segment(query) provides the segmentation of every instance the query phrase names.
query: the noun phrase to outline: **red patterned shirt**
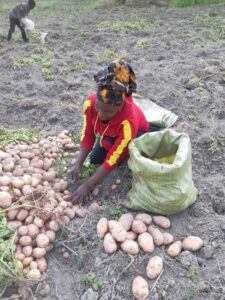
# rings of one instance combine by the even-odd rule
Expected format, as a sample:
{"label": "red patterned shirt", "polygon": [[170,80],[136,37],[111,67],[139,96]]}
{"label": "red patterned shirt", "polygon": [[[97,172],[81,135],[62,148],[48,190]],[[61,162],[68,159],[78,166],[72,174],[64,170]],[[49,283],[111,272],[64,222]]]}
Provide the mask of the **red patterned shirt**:
{"label": "red patterned shirt", "polygon": [[[115,166],[119,164],[128,154],[128,145],[132,139],[136,137],[139,130],[145,132],[149,131],[149,125],[142,111],[134,102],[132,96],[126,96],[124,106],[123,104],[122,110],[117,113],[109,122],[105,123],[99,119],[95,108],[96,94],[90,94],[84,104],[83,108],[84,120],[80,146],[84,148],[92,149],[95,142],[96,137],[100,136],[102,141],[102,145],[107,151],[108,150],[107,155],[103,165],[108,171],[112,170]],[[108,145],[106,144],[102,138],[103,136],[114,137],[115,141],[113,145],[108,149]]]}

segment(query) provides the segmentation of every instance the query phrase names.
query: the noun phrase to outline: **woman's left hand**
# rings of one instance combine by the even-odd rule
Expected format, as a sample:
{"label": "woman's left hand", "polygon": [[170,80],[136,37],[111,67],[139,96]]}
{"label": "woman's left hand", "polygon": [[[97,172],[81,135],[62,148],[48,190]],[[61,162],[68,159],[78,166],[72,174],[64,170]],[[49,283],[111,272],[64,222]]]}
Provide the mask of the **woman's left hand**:
{"label": "woman's left hand", "polygon": [[69,201],[70,201],[75,204],[77,203],[81,203],[86,202],[88,201],[88,197],[91,191],[90,187],[87,186],[87,184],[82,184],[82,185],[78,187],[76,191],[74,192],[64,200]]}

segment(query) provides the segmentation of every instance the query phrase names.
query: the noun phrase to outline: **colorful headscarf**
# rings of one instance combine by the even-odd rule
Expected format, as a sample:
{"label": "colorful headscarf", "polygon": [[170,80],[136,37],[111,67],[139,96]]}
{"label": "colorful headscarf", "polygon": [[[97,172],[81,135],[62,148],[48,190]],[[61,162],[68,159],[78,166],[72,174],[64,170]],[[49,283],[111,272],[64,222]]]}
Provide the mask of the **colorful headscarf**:
{"label": "colorful headscarf", "polygon": [[124,100],[125,95],[130,95],[136,91],[137,86],[135,73],[128,63],[121,60],[114,61],[106,67],[102,68],[94,77],[95,80],[98,86],[97,91],[97,98],[105,103],[112,104],[116,106],[120,106]]}

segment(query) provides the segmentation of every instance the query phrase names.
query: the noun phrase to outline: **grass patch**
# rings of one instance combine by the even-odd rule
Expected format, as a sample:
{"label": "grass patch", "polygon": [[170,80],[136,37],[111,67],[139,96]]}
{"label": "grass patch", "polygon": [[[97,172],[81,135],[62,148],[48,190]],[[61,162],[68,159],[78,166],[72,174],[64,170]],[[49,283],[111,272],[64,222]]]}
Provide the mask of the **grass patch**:
{"label": "grass patch", "polygon": [[174,0],[173,2],[174,6],[179,7],[188,7],[198,5],[207,5],[214,4],[225,3],[225,1],[223,0]]}
{"label": "grass patch", "polygon": [[103,22],[97,25],[97,29],[101,31],[105,31],[107,30],[114,29],[118,31],[119,33],[124,34],[128,34],[131,32],[136,31],[147,30],[151,30],[156,27],[155,26],[154,24],[142,19],[143,20],[139,20],[135,19],[133,21],[129,22],[114,22],[116,23]]}
{"label": "grass patch", "polygon": [[190,266],[187,272],[186,271],[186,275],[189,279],[190,277],[191,282],[185,289],[186,298],[189,299],[194,299],[197,295],[199,291],[199,289],[197,285],[198,281],[199,271],[198,273],[198,268],[194,266]]}
{"label": "grass patch", "polygon": [[208,151],[212,154],[213,154],[219,151],[222,145],[223,146],[225,143],[225,136],[219,136],[217,137],[212,139],[212,141],[209,146]]}
{"label": "grass patch", "polygon": [[104,281],[101,279],[93,275],[87,275],[85,276],[84,276],[82,280],[87,286],[91,288],[95,291],[97,291],[102,288],[103,284],[104,286]]}
{"label": "grass patch", "polygon": [[0,148],[1,148],[10,143],[14,142],[19,143],[23,142],[27,142],[33,139],[34,138],[38,138],[39,140],[39,130],[35,128],[33,129],[27,129],[21,128],[10,130],[8,130],[4,128],[0,128]]}
{"label": "grass patch", "polygon": [[22,270],[21,266],[20,266],[18,261],[15,259],[14,254],[16,249],[16,245],[13,242],[15,237],[15,233],[7,227],[7,220],[5,217],[1,217],[0,220],[0,297],[2,296],[6,288],[17,282],[17,283],[23,279]]}

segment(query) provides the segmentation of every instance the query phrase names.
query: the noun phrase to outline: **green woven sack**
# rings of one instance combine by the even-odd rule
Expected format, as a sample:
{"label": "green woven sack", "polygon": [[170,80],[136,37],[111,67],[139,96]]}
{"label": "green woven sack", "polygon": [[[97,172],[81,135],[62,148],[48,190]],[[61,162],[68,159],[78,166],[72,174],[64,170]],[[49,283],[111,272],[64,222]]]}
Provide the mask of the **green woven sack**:
{"label": "green woven sack", "polygon": [[133,173],[133,177],[132,188],[128,195],[127,207],[134,210],[141,210],[158,214],[169,215],[183,211],[195,201],[197,196],[197,191],[194,185],[192,178],[191,151],[191,144],[188,135],[183,133],[179,133],[170,129],[166,129],[158,132],[147,133],[140,137],[133,140],[129,145],[129,151],[130,157],[127,164]]}

